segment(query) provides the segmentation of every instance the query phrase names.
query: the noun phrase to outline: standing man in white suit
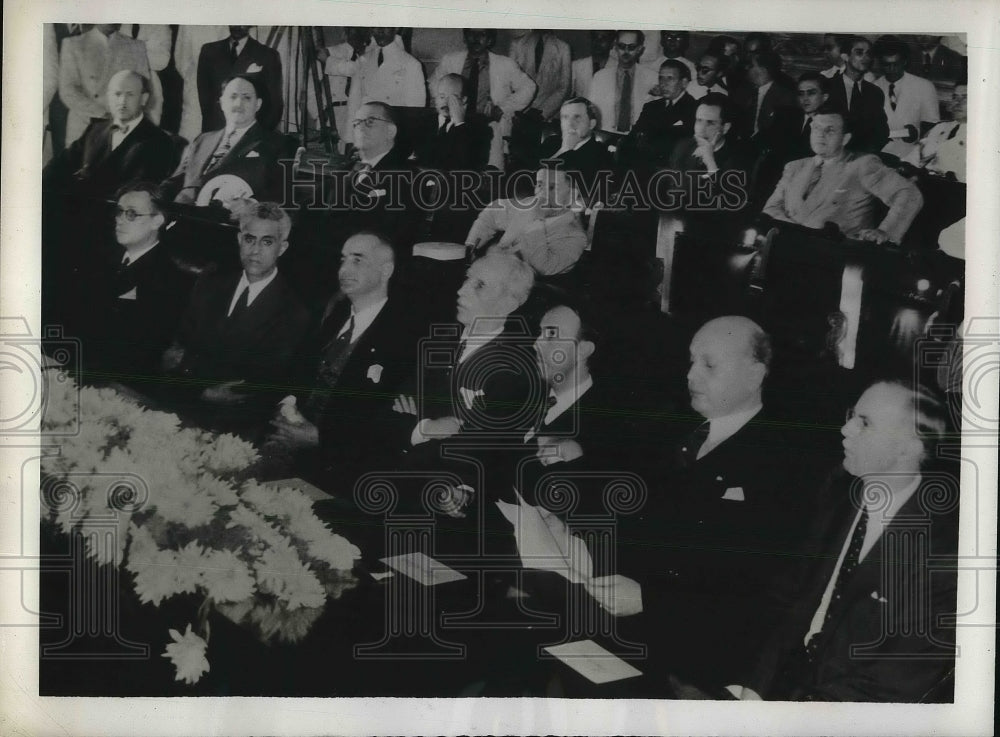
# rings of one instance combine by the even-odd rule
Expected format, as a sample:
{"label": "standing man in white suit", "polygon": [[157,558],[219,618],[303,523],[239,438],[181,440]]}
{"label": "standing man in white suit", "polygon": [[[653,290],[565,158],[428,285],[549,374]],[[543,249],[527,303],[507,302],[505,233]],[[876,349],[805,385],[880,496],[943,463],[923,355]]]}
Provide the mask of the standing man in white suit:
{"label": "standing man in white suit", "polygon": [[535,95],[537,87],[534,81],[509,57],[495,54],[491,50],[496,43],[497,33],[495,29],[463,29],[466,51],[453,52],[443,56],[432,81],[432,88],[436,89],[437,83],[441,76],[451,73],[463,75],[468,83],[468,98],[469,112],[476,112],[486,116],[493,131],[489,164],[500,169],[504,169],[504,136],[510,136],[514,114],[528,107]]}
{"label": "standing man in white suit", "polygon": [[644,48],[644,35],[641,31],[621,30],[617,33],[616,47],[618,54],[618,62],[616,67],[606,67],[593,75],[589,98],[601,112],[601,129],[622,133],[628,133],[637,120],[645,103],[652,99],[651,91],[659,85],[658,75],[647,67],[637,64]]}

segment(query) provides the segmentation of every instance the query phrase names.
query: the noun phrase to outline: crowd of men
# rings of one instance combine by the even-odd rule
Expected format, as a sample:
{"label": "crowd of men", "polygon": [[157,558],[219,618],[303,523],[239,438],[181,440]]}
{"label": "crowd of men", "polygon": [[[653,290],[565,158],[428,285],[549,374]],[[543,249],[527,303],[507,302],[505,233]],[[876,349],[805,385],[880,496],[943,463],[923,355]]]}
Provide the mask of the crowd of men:
{"label": "crowd of men", "polygon": [[[83,342],[84,381],[107,382],[202,427],[239,433],[259,444],[261,478],[299,477],[345,499],[365,473],[402,470],[417,479],[438,471],[459,478],[436,503],[439,514],[489,532],[508,528],[492,502],[543,498],[553,471],[579,475],[582,507],[600,509],[606,473],[634,472],[648,489],[641,509],[620,519],[610,578],[586,586],[589,596],[651,650],[647,666],[668,693],[777,699],[914,701],[950,699],[955,636],[939,616],[955,610],[955,572],[929,570],[956,548],[957,499],[942,503],[930,479],[942,467],[936,448],[954,428],[944,393],[904,377],[858,377],[838,434],[804,410],[794,422],[769,404],[768,377],[783,373],[767,327],[745,315],[719,315],[696,328],[634,329],[640,317],[599,298],[602,273],[587,266],[600,206],[674,212],[692,232],[729,240],[753,222],[785,223],[882,247],[914,244],[911,226],[928,203],[923,180],[965,181],[965,90],[962,57],[930,36],[922,46],[924,69],[951,77],[955,94],[943,115],[934,83],[907,70],[921,66],[900,38],[826,35],[822,51],[831,68],[788,76],[768,34],[716,37],[696,62],[687,58],[686,32],[593,31],[590,56],[573,61],[567,43],[550,30],[516,31],[507,56],[494,53],[496,30],[464,29],[465,50],[444,54],[429,81],[400,28],[345,28],[345,43],[321,50],[314,61],[330,79],[332,119],[344,144],[342,166],[321,168],[291,162],[297,145],[276,130],[283,116],[280,59],[242,26],[201,47],[195,74],[203,129],[188,142],[156,125],[166,94],[137,28],[100,25],[62,41],[57,90],[69,113],[63,148],[44,169],[43,304]],[[418,241],[438,257],[417,264]],[[97,203],[114,202],[113,230]],[[952,249],[941,267],[961,271]],[[553,529],[573,521],[548,516]],[[903,544],[921,533],[928,545]],[[448,194],[429,207],[435,188]]]}

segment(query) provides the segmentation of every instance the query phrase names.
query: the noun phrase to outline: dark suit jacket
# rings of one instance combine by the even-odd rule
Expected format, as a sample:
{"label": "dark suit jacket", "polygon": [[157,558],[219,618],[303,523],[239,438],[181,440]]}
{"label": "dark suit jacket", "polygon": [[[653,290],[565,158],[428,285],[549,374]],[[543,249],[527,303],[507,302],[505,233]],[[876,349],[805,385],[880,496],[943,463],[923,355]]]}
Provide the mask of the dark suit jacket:
{"label": "dark suit jacket", "polygon": [[795,563],[804,545],[803,532],[811,510],[810,486],[801,481],[808,476],[804,452],[790,459],[787,452],[796,445],[782,428],[759,414],[732,436],[691,464],[683,462],[679,449],[669,454],[663,470],[650,476],[649,500],[635,520],[623,519],[623,540],[620,546],[620,573],[642,582],[646,635],[654,650],[652,657],[656,668],[664,667],[696,683],[723,686],[747,678],[757,660],[758,650],[771,631],[778,616],[786,611]]}
{"label": "dark suit jacket", "polygon": [[475,115],[459,126],[453,126],[447,131],[436,130],[429,138],[417,143],[417,160],[419,165],[444,171],[482,171],[487,166],[492,131],[481,116]]}
{"label": "dark suit jacket", "polygon": [[[281,120],[283,107],[281,59],[277,51],[249,37],[234,64],[229,57],[230,38],[203,45],[199,55],[197,71],[197,87],[202,116],[202,133],[212,131],[225,126],[225,120],[219,104],[223,83],[230,77],[237,74],[256,76],[267,97],[262,95],[262,105],[257,118],[267,131],[274,130]],[[251,67],[259,67],[260,71],[248,73]]]}
{"label": "dark suit jacket", "polygon": [[[393,401],[399,393],[402,383],[412,375],[417,364],[417,327],[411,309],[391,297],[372,323],[357,340],[325,405],[325,409],[317,424],[321,443],[321,465],[328,468],[327,474],[336,477],[340,484],[352,483],[355,474],[368,470],[378,470],[380,461],[394,457],[398,450],[391,441],[400,416],[392,410]],[[309,365],[314,369],[318,364],[321,351],[339,332],[350,317],[350,302],[339,293],[332,299],[319,330]]]}
{"label": "dark suit jacket", "polygon": [[[958,498],[940,499],[926,481],[903,506],[842,587],[839,599],[831,601],[828,621],[816,637],[820,638],[812,660],[805,658],[803,642],[857,514],[857,508],[849,502],[851,477],[840,471],[825,490],[807,538],[814,544],[799,566],[807,586],[790,614],[780,625],[748,685],[769,699],[908,702],[951,699],[945,682],[954,666],[954,628],[938,620],[956,611],[956,572],[947,557],[956,555],[958,530]],[[862,648],[852,656],[851,648]]]}
{"label": "dark suit jacket", "polygon": [[[889,131],[884,105],[884,95],[877,86],[866,81],[861,81],[861,101],[856,101],[849,115],[853,132],[847,148],[857,151],[875,153],[881,150],[888,141]],[[827,104],[846,112],[848,108],[846,93],[842,74],[837,74],[829,81],[830,93]]]}
{"label": "dark suit jacket", "polygon": [[111,149],[112,121],[104,119],[92,122],[82,136],[46,167],[43,177],[46,186],[69,189],[96,199],[109,197],[120,187],[129,181],[142,180],[158,182],[170,175],[177,165],[178,156],[171,137],[144,117],[115,150]]}
{"label": "dark suit jacket", "polygon": [[[120,248],[115,248],[92,284],[100,286],[91,295],[92,336],[102,340],[84,353],[89,365],[119,374],[119,380],[125,383],[140,382],[158,374],[161,356],[175,335],[181,315],[187,303],[194,279],[176,265],[162,242],[130,265],[119,280],[116,275],[120,267],[122,253]],[[133,298],[122,298],[133,290]]]}
{"label": "dark suit jacket", "polygon": [[637,163],[648,164],[665,163],[678,141],[693,134],[694,117],[699,102],[684,92],[680,98],[667,107],[665,99],[655,99],[645,103],[636,124],[629,133],[629,139],[634,144]]}
{"label": "dark suit jacket", "polygon": [[290,364],[307,330],[308,313],[293,289],[280,274],[261,292],[243,314],[231,320],[226,316],[242,272],[204,275],[194,287],[188,307],[178,332],[177,341],[186,350],[178,371],[185,376],[210,382],[222,382],[243,379],[248,382],[267,383],[281,383],[289,372]]}
{"label": "dark suit jacket", "polygon": [[[726,141],[715,154],[718,171],[708,177],[706,182],[700,182],[698,188],[708,207],[692,208],[690,202],[685,202],[686,217],[698,219],[702,234],[709,236],[728,237],[733,229],[743,225],[742,214],[750,201],[746,193],[750,183],[750,158],[747,151],[748,145],[728,137]],[[705,164],[693,154],[698,145],[693,136],[679,142],[672,153],[667,168],[685,175],[690,172],[705,172]],[[659,185],[666,187],[671,183],[664,178]],[[660,201],[669,202],[669,195],[663,194]],[[687,181],[682,179],[681,186],[687,189]]]}
{"label": "dark suit jacket", "polygon": [[[759,114],[757,110],[757,88],[751,85],[743,86],[732,92],[730,97],[733,105],[740,111],[736,126],[743,137],[748,140],[753,139],[759,141],[766,137],[778,114],[783,109],[797,107],[796,92],[775,79],[768,90],[761,104]],[[757,133],[755,134],[755,116],[757,124]]]}
{"label": "dark suit jacket", "polygon": [[278,163],[283,154],[283,140],[281,136],[267,130],[256,122],[210,172],[203,172],[225,134],[225,128],[201,134],[186,147],[179,165],[173,175],[161,184],[161,194],[165,199],[174,200],[182,193],[192,201],[206,182],[219,175],[228,174],[238,176],[247,182],[252,189],[254,198],[261,200],[280,200],[282,193],[282,170]]}

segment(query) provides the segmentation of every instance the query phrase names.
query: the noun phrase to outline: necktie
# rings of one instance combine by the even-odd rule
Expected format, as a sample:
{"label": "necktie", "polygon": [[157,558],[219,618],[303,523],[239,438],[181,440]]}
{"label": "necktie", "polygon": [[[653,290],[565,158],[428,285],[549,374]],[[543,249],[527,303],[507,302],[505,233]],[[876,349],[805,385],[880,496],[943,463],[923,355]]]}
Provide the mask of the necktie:
{"label": "necktie", "polygon": [[710,428],[710,423],[706,421],[702,423],[696,428],[692,434],[681,446],[679,452],[682,467],[687,467],[692,465],[696,462],[698,454],[701,448],[707,440]]}
{"label": "necktie", "polygon": [[823,159],[819,159],[815,165],[808,183],[803,193],[802,198],[804,202],[810,194],[820,181],[822,175]]}
{"label": "necktie", "polygon": [[477,111],[479,80],[479,59],[474,57],[470,61],[468,85],[467,115],[471,115]]}
{"label": "necktie", "polygon": [[121,262],[115,276],[114,286],[116,295],[122,295],[132,290],[135,286],[134,274],[130,273],[131,257],[126,253]]}
{"label": "necktie", "polygon": [[231,40],[230,45],[229,54],[231,63],[235,64],[238,56],[237,49],[238,45],[238,41],[234,39],[235,40]]}
{"label": "necktie", "polygon": [[540,34],[535,46],[535,74],[537,79],[540,70],[544,51],[544,35]]}
{"label": "necktie", "polygon": [[632,91],[633,87],[632,70],[625,70],[622,79],[619,98],[617,128],[619,132],[625,132],[629,131],[631,127],[632,107]]}
{"label": "necktie", "polygon": [[352,183],[354,187],[357,187],[365,181],[369,176],[372,169],[371,164],[359,161],[355,166],[352,176]]}
{"label": "necktie", "polygon": [[860,80],[856,80],[854,83],[851,100],[849,107],[849,112],[852,113],[860,106],[861,98],[861,91]]}
{"label": "necktie", "polygon": [[897,100],[895,92],[895,87],[894,83],[889,83],[889,100],[891,109],[895,112],[897,105]]}
{"label": "necktie", "polygon": [[930,70],[931,65],[932,61],[932,55],[928,52],[924,52],[924,71],[926,72]]}
{"label": "necktie", "polygon": [[830,603],[826,611],[820,631],[812,637],[806,647],[806,653],[811,658],[817,650],[820,643],[820,638],[833,616],[836,606],[843,594],[843,590],[859,563],[861,549],[865,539],[868,523],[868,512],[865,508],[861,514],[848,545],[848,549],[839,571],[831,594]]}
{"label": "necktie", "polygon": [[380,47],[377,60],[377,67],[381,67],[384,61],[384,58],[383,51]]}
{"label": "necktie", "polygon": [[233,308],[229,315],[229,319],[234,319],[246,312],[249,306],[249,286],[245,286],[237,299]]}
{"label": "necktie", "polygon": [[808,140],[811,135],[811,130],[812,116],[806,115],[804,123],[801,133],[804,138]]}
{"label": "necktie", "polygon": [[131,35],[133,39],[137,39],[139,34],[140,26],[139,24],[132,24]]}
{"label": "necktie", "polygon": [[759,88],[757,91],[757,96],[754,120],[753,132],[755,135],[759,132],[760,117],[763,101],[765,94]]}
{"label": "necktie", "polygon": [[345,329],[332,340],[327,343],[322,352],[317,373],[317,387],[313,389],[305,403],[304,410],[305,416],[315,422],[321,417],[326,405],[329,400],[330,390],[336,388],[340,376],[351,354],[352,347],[351,343],[355,326],[355,319],[352,313]]}
{"label": "necktie", "polygon": [[202,174],[209,172],[217,166],[231,150],[236,133],[235,129],[226,134],[222,142],[210,158],[208,163]]}
{"label": "necktie", "polygon": [[[351,89],[353,76],[348,76],[345,87],[345,96],[349,96]],[[356,50],[352,54],[351,61],[356,62],[358,58],[358,54]]]}

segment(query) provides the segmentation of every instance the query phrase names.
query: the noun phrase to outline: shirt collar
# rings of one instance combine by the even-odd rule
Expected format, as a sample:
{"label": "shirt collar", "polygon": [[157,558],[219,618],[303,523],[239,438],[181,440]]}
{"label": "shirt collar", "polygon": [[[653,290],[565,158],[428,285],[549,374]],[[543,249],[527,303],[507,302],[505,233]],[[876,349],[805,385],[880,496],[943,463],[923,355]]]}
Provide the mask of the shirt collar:
{"label": "shirt collar", "polygon": [[380,313],[387,302],[387,296],[377,302],[370,305],[359,311],[355,311],[352,304],[351,310],[351,314],[354,320],[354,328],[352,334],[352,343],[357,341],[360,336],[368,329]]}
{"label": "shirt collar", "polygon": [[[248,42],[249,36],[247,36],[237,41],[236,47],[236,51],[237,57],[242,51]],[[232,40],[231,36],[227,41],[227,46],[231,47],[233,38]]]}
{"label": "shirt collar", "polygon": [[143,115],[141,114],[127,122],[119,123],[113,121],[113,125],[120,126],[120,130],[114,132],[120,133],[123,137],[126,136],[134,130],[142,119]]}
{"label": "shirt collar", "polygon": [[588,376],[585,380],[576,385],[564,387],[560,391],[549,394],[555,397],[555,403],[549,408],[544,420],[545,424],[549,424],[560,416],[583,396],[593,385],[592,377]]}
{"label": "shirt collar", "polygon": [[709,420],[709,433],[704,445],[711,449],[716,447],[734,435],[756,415],[761,411],[762,405],[758,404],[751,408],[725,416]]}
{"label": "shirt collar", "polygon": [[276,277],[279,269],[275,268],[271,275],[254,283],[250,283],[244,270],[242,274],[234,294],[230,312],[236,300],[245,287],[249,287],[248,300],[248,305],[253,303],[256,298]]}
{"label": "shirt collar", "polygon": [[478,319],[474,324],[478,329],[476,333],[472,334],[469,328],[464,329],[461,338],[465,343],[465,348],[459,359],[460,363],[467,359],[469,355],[486,345],[504,331],[506,318],[495,320]]}
{"label": "shirt collar", "polygon": [[125,249],[125,251],[122,255],[122,260],[123,264],[126,256],[130,259],[130,264],[134,264],[137,260],[152,250],[158,245],[158,241],[154,241],[152,244],[136,249]]}
{"label": "shirt collar", "polygon": [[771,87],[773,84],[773,80],[761,85],[758,89],[758,98],[763,97]]}
{"label": "shirt collar", "polygon": [[379,155],[369,159],[363,158],[359,159],[361,163],[373,168],[389,153],[389,150]]}

